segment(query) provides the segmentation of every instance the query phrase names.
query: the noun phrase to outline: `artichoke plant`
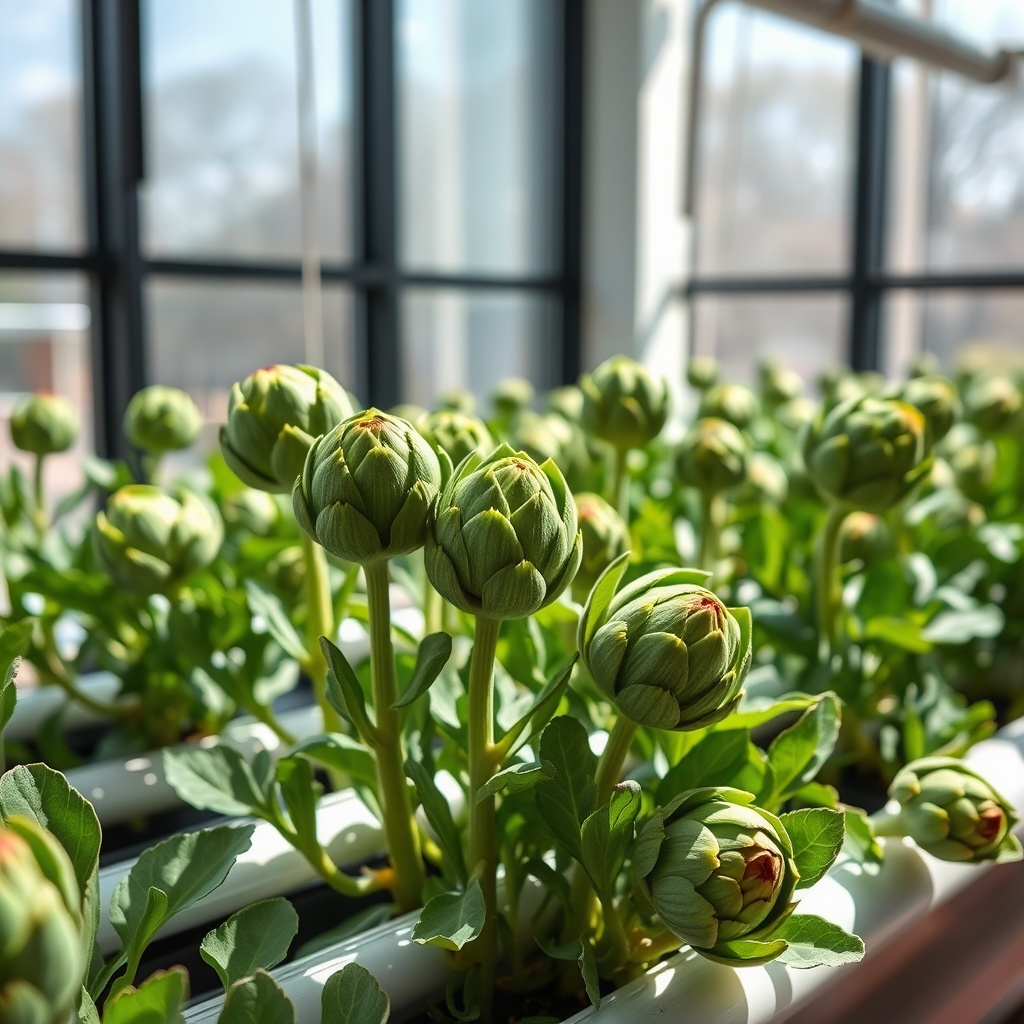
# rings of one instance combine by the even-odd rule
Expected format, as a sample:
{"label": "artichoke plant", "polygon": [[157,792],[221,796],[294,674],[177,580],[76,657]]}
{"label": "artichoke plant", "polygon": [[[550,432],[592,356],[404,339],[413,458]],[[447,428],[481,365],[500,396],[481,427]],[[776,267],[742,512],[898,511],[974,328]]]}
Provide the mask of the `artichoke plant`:
{"label": "artichoke plant", "polygon": [[72,864],[60,844],[31,820],[15,816],[0,824],[0,1020],[12,1024],[67,1024],[81,992],[85,969],[82,933],[81,900]]}
{"label": "artichoke plant", "polygon": [[596,588],[585,608],[579,624],[578,641],[582,659],[597,684],[624,717],[639,725],[679,731],[701,728],[726,718],[740,703],[742,685],[750,665],[752,625],[749,608],[728,608],[704,585],[711,574],[690,569],[668,569],[651,572],[620,590],[605,607],[595,603]]}
{"label": "artichoke plant", "polygon": [[676,460],[677,471],[682,482],[707,494],[716,494],[741,484],[746,476],[750,446],[738,429],[731,423],[722,419],[706,418],[698,421],[683,439],[677,451]]}
{"label": "artichoke plant", "polygon": [[11,414],[10,429],[13,444],[18,449],[41,457],[67,450],[75,441],[80,431],[80,422],[72,404],[62,396],[47,392],[38,392],[29,396],[17,405]]}
{"label": "artichoke plant", "polygon": [[940,376],[920,376],[912,379],[905,384],[899,396],[901,400],[918,408],[924,415],[928,429],[929,443],[933,445],[941,441],[947,434],[960,417],[962,410],[955,386],[950,380]]}
{"label": "artichoke plant", "polygon": [[416,423],[417,430],[436,448],[442,448],[456,466],[472,452],[488,453],[494,448],[494,441],[490,432],[483,421],[466,412],[449,409],[442,409],[428,414]]}
{"label": "artichoke plant", "polygon": [[759,387],[762,400],[767,408],[774,409],[800,396],[803,390],[803,380],[796,372],[782,366],[774,360],[766,360],[759,364],[758,371]]}
{"label": "artichoke plant", "polygon": [[965,417],[979,429],[984,436],[995,436],[1006,434],[1019,426],[1022,406],[1021,394],[1013,381],[1006,377],[979,375],[968,385],[964,398]]}
{"label": "artichoke plant", "polygon": [[912,761],[898,773],[890,786],[889,796],[900,805],[896,815],[880,815],[875,829],[878,835],[907,835],[928,853],[942,860],[961,862],[1007,862],[1020,860],[1024,854],[1020,842],[1012,831],[1019,819],[1013,808],[982,776],[954,758],[935,756]]}
{"label": "artichoke plant", "polygon": [[612,506],[596,493],[585,492],[574,495],[582,537],[582,556],[580,565],[572,584],[572,590],[575,600],[583,603],[601,575],[612,563],[630,548],[630,536],[627,526]]}
{"label": "artichoke plant", "polygon": [[641,364],[625,356],[615,356],[602,363],[590,374],[582,376],[579,385],[583,393],[582,423],[587,433],[608,442],[620,451],[644,447],[660,433],[665,424],[669,409],[669,396],[666,380],[651,373]]}
{"label": "artichoke plant", "polygon": [[315,438],[328,432],[354,412],[350,397],[343,387],[325,371],[309,366],[275,365],[258,370],[231,388],[227,422],[220,430],[220,447],[228,465],[248,486],[271,492],[286,493],[291,491]]}
{"label": "artichoke plant", "polygon": [[689,385],[696,390],[703,392],[719,383],[720,375],[720,368],[717,360],[709,356],[696,356],[690,359],[686,369],[686,378]]}
{"label": "artichoke plant", "polygon": [[151,454],[159,456],[167,452],[189,447],[198,437],[203,422],[200,410],[189,395],[178,388],[154,385],[138,391],[127,405],[123,425],[125,435],[131,444]]}
{"label": "artichoke plant", "polygon": [[733,384],[719,384],[709,389],[702,395],[698,413],[699,419],[712,418],[727,421],[740,430],[746,430],[752,426],[759,413],[758,399],[751,390],[741,385]]}
{"label": "artichoke plant", "polygon": [[424,544],[428,511],[442,481],[441,467],[435,451],[410,423],[372,408],[349,418],[312,444],[293,490],[293,506],[299,526],[328,552],[345,560],[361,564],[386,559],[418,549]]}
{"label": "artichoke plant", "polygon": [[786,942],[773,941],[773,932],[789,916],[795,905],[791,900],[799,878],[792,843],[780,819],[753,804],[754,796],[738,790],[707,788],[685,792],[655,813],[638,835],[633,862],[634,872],[667,928],[706,958],[733,966],[764,964],[785,952]]}
{"label": "artichoke plant", "polygon": [[467,613],[497,620],[527,616],[555,600],[570,584],[581,561],[582,543],[575,504],[559,469],[550,460],[538,465],[529,455],[502,444],[486,458],[474,453],[459,466],[439,495],[427,525],[425,561],[431,583],[444,598]]}
{"label": "artichoke plant", "polygon": [[223,525],[216,511],[195,493],[185,490],[172,493],[153,486],[136,484],[122,487],[110,497],[104,509],[97,513],[95,521],[94,545],[98,560],[118,588],[143,595],[172,593],[193,574],[213,561],[219,550],[223,537]]}

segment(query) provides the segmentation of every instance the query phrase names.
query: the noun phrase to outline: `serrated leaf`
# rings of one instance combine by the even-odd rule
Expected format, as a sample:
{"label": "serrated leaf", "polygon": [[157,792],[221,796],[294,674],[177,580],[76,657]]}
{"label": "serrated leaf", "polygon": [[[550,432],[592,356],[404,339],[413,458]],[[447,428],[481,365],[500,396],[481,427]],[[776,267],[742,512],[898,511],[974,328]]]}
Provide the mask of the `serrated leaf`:
{"label": "serrated leaf", "polygon": [[225,744],[207,748],[185,746],[164,749],[163,754],[163,766],[167,782],[181,799],[195,808],[230,816],[238,816],[256,813],[268,803],[269,795],[263,791],[251,767],[243,755]]}
{"label": "serrated leaf", "polygon": [[426,692],[437,678],[449,660],[452,648],[452,637],[443,631],[424,636],[418,648],[416,661],[410,682],[404,693],[392,706],[396,708],[402,708],[411,704]]}
{"label": "serrated leaf", "polygon": [[475,876],[464,891],[446,892],[432,898],[422,909],[413,931],[413,940],[421,944],[427,944],[454,951],[459,949],[479,936],[484,926],[486,911],[483,894],[478,880]]}
{"label": "serrated leaf", "polygon": [[656,803],[663,805],[685,790],[709,786],[731,785],[735,777],[748,763],[749,732],[745,729],[713,730],[703,737],[674,764],[658,784],[656,791]]}
{"label": "serrated leaf", "polygon": [[272,637],[289,656],[301,662],[307,658],[309,654],[299,634],[289,619],[281,601],[277,596],[253,580],[247,580],[245,584],[247,600],[251,614],[262,619]]}
{"label": "serrated leaf", "polygon": [[556,777],[540,781],[535,788],[537,804],[542,816],[552,832],[577,859],[581,859],[581,825],[595,809],[597,794],[594,778],[596,759],[591,750],[585,728],[575,719],[564,715],[550,722],[541,736],[539,752],[540,759],[554,765]]}
{"label": "serrated leaf", "polygon": [[767,755],[774,773],[772,792],[763,794],[759,801],[768,811],[784,802],[787,796],[804,784],[812,781],[833,750],[839,734],[840,708],[838,698],[829,691],[813,707],[806,710],[797,722],[774,739],[768,748]]}
{"label": "serrated leaf", "polygon": [[809,887],[823,877],[834,862],[842,847],[846,835],[843,812],[826,808],[807,808],[780,815],[793,844],[794,856],[800,876],[797,888]]}
{"label": "serrated leaf", "polygon": [[200,956],[214,968],[226,990],[240,980],[259,970],[270,970],[283,961],[298,929],[298,916],[290,903],[281,896],[252,904],[235,913],[223,924],[206,934],[200,945]]}
{"label": "serrated leaf", "polygon": [[543,779],[553,778],[555,774],[554,766],[548,762],[537,761],[526,763],[521,763],[510,766],[495,774],[481,787],[476,796],[476,804],[502,791],[511,793],[520,792],[532,787]]}
{"label": "serrated leaf", "polygon": [[390,1014],[390,1000],[371,973],[357,964],[351,963],[329,978],[324,988],[321,1002],[322,1024],[386,1024]]}
{"label": "serrated leaf", "polygon": [[128,987],[105,1002],[103,1014],[103,1024],[179,1024],[183,1019],[181,1009],[188,994],[188,981],[184,969],[179,967],[153,974],[137,987]]}
{"label": "serrated leaf", "polygon": [[252,976],[236,981],[228,991],[218,1019],[218,1024],[295,1024],[296,1018],[295,1008],[284,991],[270,975],[258,969]]}
{"label": "serrated leaf", "polygon": [[777,930],[772,933],[772,938],[783,938],[789,946],[778,958],[788,966],[799,969],[821,966],[833,967],[859,962],[864,956],[865,946],[860,938],[847,932],[840,926],[815,915],[794,914],[783,922]]}
{"label": "serrated leaf", "polygon": [[641,807],[640,785],[634,781],[627,780],[616,787],[608,805],[597,808],[583,823],[581,831],[582,862],[598,892],[608,894],[612,891],[615,878],[622,865],[628,845],[633,838],[633,826]]}
{"label": "serrated leaf", "polygon": [[433,778],[422,764],[409,759],[405,766],[407,773],[414,783],[424,813],[458,881],[464,884],[469,879],[463,852],[461,834],[453,819],[450,805],[438,788]]}

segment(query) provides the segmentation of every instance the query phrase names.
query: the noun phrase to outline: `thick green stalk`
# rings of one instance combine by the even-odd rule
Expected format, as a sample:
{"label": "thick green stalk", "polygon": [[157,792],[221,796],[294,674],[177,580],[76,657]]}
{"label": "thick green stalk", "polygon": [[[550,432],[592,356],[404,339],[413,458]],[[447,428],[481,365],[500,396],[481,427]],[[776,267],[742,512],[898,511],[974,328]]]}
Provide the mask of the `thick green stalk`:
{"label": "thick green stalk", "polygon": [[375,731],[374,750],[377,770],[378,792],[389,853],[395,875],[393,889],[398,913],[420,907],[425,876],[417,828],[413,815],[404,763],[401,730],[401,712],[393,706],[398,697],[391,632],[388,560],[380,559],[364,566],[368,604]]}
{"label": "thick green stalk", "polygon": [[32,518],[40,543],[43,541],[47,526],[47,518],[44,497],[44,482],[43,477],[44,455],[36,455],[34,463],[33,482],[33,501]]}
{"label": "thick green stalk", "polygon": [[720,492],[715,493],[701,492],[701,515],[698,560],[698,568],[708,571],[713,571],[720,556],[720,539],[725,516],[725,504],[724,495]]}
{"label": "thick green stalk", "polygon": [[328,701],[326,695],[327,664],[319,643],[320,636],[324,636],[333,641],[335,637],[332,603],[325,552],[305,531],[300,531],[304,563],[304,590],[307,619],[307,658],[304,668],[310,676],[316,701],[321,710],[325,730],[329,732],[342,732],[344,728],[341,717]]}
{"label": "thick green stalk", "polygon": [[615,448],[614,461],[614,494],[613,499],[618,512],[624,523],[628,526],[630,522],[630,485],[628,467],[628,449]]}
{"label": "thick green stalk", "polygon": [[839,550],[840,529],[848,513],[847,508],[831,503],[824,528],[819,537],[815,552],[815,566],[817,587],[816,598],[818,607],[819,647],[824,657],[829,658],[840,650],[839,617],[841,602],[837,577]]}
{"label": "thick green stalk", "polygon": [[424,635],[428,635],[443,630],[444,604],[442,597],[433,586],[428,577],[424,573],[423,595]]}
{"label": "thick green stalk", "polygon": [[478,616],[475,621],[475,635],[469,677],[469,770],[470,778],[469,801],[472,809],[470,823],[470,871],[477,871],[485,903],[485,923],[480,935],[473,943],[471,955],[480,969],[480,1018],[483,1024],[489,1024],[492,1015],[497,955],[497,895],[496,891],[497,849],[495,800],[493,795],[478,801],[477,795],[498,767],[494,742],[493,669],[501,621]]}
{"label": "thick green stalk", "polygon": [[877,837],[903,837],[907,835],[906,828],[902,820],[901,815],[882,810],[870,816],[869,821],[873,834]]}

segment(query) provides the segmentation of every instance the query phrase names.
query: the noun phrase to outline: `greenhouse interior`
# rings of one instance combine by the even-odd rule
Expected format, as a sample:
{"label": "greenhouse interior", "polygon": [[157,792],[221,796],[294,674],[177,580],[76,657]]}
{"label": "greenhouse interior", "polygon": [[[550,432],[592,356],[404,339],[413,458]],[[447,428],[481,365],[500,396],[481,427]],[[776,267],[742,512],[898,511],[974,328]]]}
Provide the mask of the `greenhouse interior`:
{"label": "greenhouse interior", "polygon": [[651,1024],[1014,1024],[1024,1015],[1024,3],[997,0],[0,0],[0,1024]]}

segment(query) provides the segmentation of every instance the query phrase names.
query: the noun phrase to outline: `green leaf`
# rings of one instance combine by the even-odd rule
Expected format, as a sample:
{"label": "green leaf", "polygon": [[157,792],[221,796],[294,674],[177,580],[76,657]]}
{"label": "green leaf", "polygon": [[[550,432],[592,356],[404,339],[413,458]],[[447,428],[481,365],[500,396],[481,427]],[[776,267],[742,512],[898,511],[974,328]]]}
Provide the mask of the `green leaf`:
{"label": "green leaf", "polygon": [[278,761],[276,774],[285,808],[297,835],[297,847],[309,855],[317,856],[320,848],[317,832],[316,805],[321,789],[315,780],[312,765],[304,756],[290,755]]}
{"label": "green leaf", "polygon": [[536,761],[534,762],[514,764],[497,773],[488,780],[477,793],[475,800],[477,804],[500,791],[506,791],[511,793],[523,791],[530,788],[543,779],[553,778],[555,774],[554,766],[548,762]]}
{"label": "green leaf", "polygon": [[884,857],[884,852],[876,837],[866,812],[858,808],[847,808],[844,813],[847,842],[846,847],[847,852],[857,863],[861,864],[866,873],[875,874],[879,871]]}
{"label": "green leaf", "polygon": [[527,710],[506,732],[499,743],[504,757],[509,757],[544,729],[557,709],[560,701],[567,688],[579,655],[577,651],[571,658],[560,666],[544,686],[535,696]]}
{"label": "green leaf", "polygon": [[782,804],[789,794],[812,780],[831,754],[839,735],[840,705],[835,694],[828,692],[812,707],[807,710],[794,725],[780,733],[770,744],[767,753],[774,775],[770,793],[762,795],[758,802],[768,810]]}
{"label": "green leaf", "polygon": [[628,780],[616,786],[609,804],[598,808],[584,821],[581,831],[582,863],[599,893],[609,894],[613,891],[615,879],[622,865],[628,845],[633,838],[633,826],[641,807],[640,785],[634,781]]}
{"label": "green leaf", "polygon": [[179,1024],[183,1019],[181,1009],[188,994],[187,975],[183,968],[177,967],[151,975],[138,988],[128,987],[107,1001],[104,1007],[103,1024]]}
{"label": "green leaf", "polygon": [[324,988],[321,1004],[322,1012],[322,1024],[386,1024],[390,1014],[390,1001],[375,978],[364,968],[354,963],[350,963],[329,978]]}
{"label": "green leaf", "polygon": [[925,635],[918,624],[905,618],[887,616],[872,618],[864,624],[864,636],[868,639],[884,641],[912,653],[928,653],[932,648],[932,643]]}
{"label": "green leaf", "polygon": [[232,816],[238,816],[258,813],[268,805],[269,796],[260,785],[251,767],[243,755],[229,746],[222,744],[208,749],[185,745],[163,750],[163,766],[167,782],[181,799],[195,808]]}
{"label": "green leaf", "polygon": [[629,552],[625,552],[612,562],[600,576],[588,597],[580,624],[581,641],[578,646],[584,650],[591,640],[611,602],[628,565]]}
{"label": "green leaf", "polygon": [[599,1007],[601,1003],[600,984],[600,978],[596,954],[592,944],[585,936],[581,941],[581,950],[578,961],[586,992],[593,1006]]}
{"label": "green leaf", "polygon": [[128,875],[118,884],[111,899],[109,918],[130,958],[136,960],[145,942],[144,932],[149,930],[151,923],[146,917],[150,889],[155,888],[167,895],[167,903],[161,924],[217,888],[223,881],[238,855],[249,849],[255,824],[240,827],[225,826],[172,837],[143,852],[136,861]]}
{"label": "green leaf", "polygon": [[425,815],[454,873],[456,880],[464,884],[469,877],[463,853],[461,834],[453,819],[450,804],[437,787],[434,779],[422,764],[409,759],[405,764],[406,771],[414,784]]}
{"label": "green leaf", "polygon": [[976,639],[993,638],[1001,633],[1005,624],[1005,616],[999,607],[990,604],[968,611],[954,610],[944,611],[935,616],[923,631],[922,636],[933,643],[943,645],[956,645],[968,643]]}
{"label": "green leaf", "polygon": [[865,946],[860,938],[847,932],[838,925],[815,915],[795,914],[784,921],[772,934],[772,938],[784,939],[789,945],[778,959],[790,967],[802,969],[818,966],[834,967],[859,962],[864,956]]}
{"label": "green leaf", "polygon": [[793,845],[795,859],[800,876],[797,888],[809,887],[823,877],[834,862],[842,847],[845,835],[844,812],[824,808],[811,808],[794,811],[780,816]]}
{"label": "green leaf", "polygon": [[0,734],[12,718],[17,701],[17,689],[15,682],[21,663],[21,658],[27,647],[31,633],[32,623],[26,620],[13,626],[6,626],[0,634],[0,665],[5,661],[10,663],[6,670],[3,683],[0,687]]}
{"label": "green leaf", "polygon": [[745,729],[713,730],[703,737],[674,764],[658,784],[656,791],[656,802],[661,806],[686,790],[708,786],[727,786],[732,784],[735,777],[748,763],[749,732]]}
{"label": "green leaf", "polygon": [[411,704],[426,692],[434,682],[449,660],[452,648],[452,638],[448,633],[438,632],[424,637],[419,646],[415,665],[409,685],[403,694],[391,707],[402,708]]}
{"label": "green leaf", "polygon": [[413,938],[417,943],[434,945],[452,951],[458,950],[479,936],[484,926],[486,910],[483,894],[478,880],[475,876],[464,891],[445,892],[431,899],[422,910],[413,931]]}
{"label": "green leaf", "polygon": [[783,715],[798,711],[802,712],[816,703],[817,698],[803,693],[787,693],[776,699],[742,700],[739,710],[731,715],[727,720],[729,731],[736,729],[755,729]]}
{"label": "green leaf", "polygon": [[373,905],[348,916],[337,926],[319,934],[299,946],[295,953],[295,959],[303,958],[335,944],[369,931],[390,920],[394,913],[395,907],[391,902]]}
{"label": "green leaf", "polygon": [[590,749],[587,734],[581,723],[572,717],[562,716],[550,722],[541,736],[539,752],[540,760],[553,764],[556,774],[554,778],[540,781],[535,788],[538,809],[551,831],[578,860],[582,860],[581,837],[581,824],[596,808],[597,792],[594,777],[597,759]]}
{"label": "green leaf", "polygon": [[321,637],[320,644],[328,665],[326,684],[326,693],[329,703],[348,721],[352,723],[363,740],[369,743],[373,741],[375,731],[367,716],[364,692],[356,674],[339,648],[325,637]]}
{"label": "green leaf", "polygon": [[294,754],[301,754],[316,762],[345,775],[356,781],[375,787],[377,783],[376,763],[373,755],[361,741],[342,733],[331,733],[312,737],[300,743],[292,749]]}
{"label": "green leaf", "polygon": [[77,1009],[77,1024],[100,1024],[100,1016],[95,1003],[89,993],[87,989],[83,986],[80,996],[80,1000]]}
{"label": "green leaf", "polygon": [[298,916],[290,903],[281,896],[251,904],[234,914],[220,926],[206,934],[200,945],[200,956],[215,969],[225,989],[229,989],[234,983],[260,969],[269,970],[283,961],[298,929]]}
{"label": "green leaf", "polygon": [[245,584],[247,600],[250,612],[253,617],[259,616],[266,625],[267,630],[284,651],[291,657],[301,662],[306,660],[309,654],[299,634],[289,619],[281,601],[277,596],[253,580],[247,580]]}
{"label": "green leaf", "polygon": [[257,969],[252,976],[236,981],[228,991],[221,1011],[218,1017],[218,1024],[295,1024],[296,1018],[295,1008],[284,991],[269,974]]}

